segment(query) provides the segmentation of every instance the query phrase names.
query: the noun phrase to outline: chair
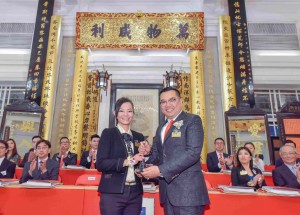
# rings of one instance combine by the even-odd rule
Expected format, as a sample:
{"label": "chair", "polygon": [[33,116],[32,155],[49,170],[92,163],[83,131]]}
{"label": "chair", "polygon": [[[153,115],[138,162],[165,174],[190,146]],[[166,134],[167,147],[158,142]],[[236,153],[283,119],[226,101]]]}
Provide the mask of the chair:
{"label": "chair", "polygon": [[211,183],[207,180],[205,178],[205,182],[206,184],[207,190],[211,190],[212,188],[212,187]]}
{"label": "chair", "polygon": [[80,176],[79,176],[76,181],[75,185],[79,185],[94,186],[98,186],[100,182],[101,176],[102,175],[96,174],[84,174]]}

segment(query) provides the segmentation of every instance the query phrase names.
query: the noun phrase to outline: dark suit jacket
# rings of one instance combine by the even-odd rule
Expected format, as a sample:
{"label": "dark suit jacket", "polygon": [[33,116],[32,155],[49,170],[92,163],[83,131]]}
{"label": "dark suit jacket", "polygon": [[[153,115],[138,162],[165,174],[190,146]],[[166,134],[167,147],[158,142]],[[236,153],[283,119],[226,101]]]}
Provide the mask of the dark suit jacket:
{"label": "dark suit jacket", "polygon": [[[282,166],[284,163],[282,159],[283,158],[278,157],[280,158],[276,159],[275,164],[275,168]],[[300,158],[297,158],[296,161],[296,163],[300,163]]]}
{"label": "dark suit jacket", "polygon": [[28,161],[29,153],[35,150],[33,149],[35,148],[30,148],[32,149],[28,149],[30,150],[26,153],[25,154],[21,163],[19,166],[20,167],[24,167],[25,165]]}
{"label": "dark suit jacket", "polygon": [[[94,161],[89,162],[88,162],[87,158],[89,157],[89,151],[86,151],[82,153],[82,158],[81,156],[80,164],[81,166],[85,166],[86,168],[90,169],[91,165],[92,164],[90,163]],[[95,164],[95,168],[97,168],[96,163]]]}
{"label": "dark suit jacket", "polygon": [[[241,186],[248,187],[248,184],[247,184],[250,180],[249,175],[247,174],[241,174],[241,171],[245,171],[244,167],[242,166],[240,167],[233,167],[231,171],[231,177],[232,185],[235,186]],[[261,170],[253,167],[252,172],[254,177],[255,176],[258,174],[262,174]],[[266,186],[265,180],[264,182],[263,180],[262,186]],[[258,183],[255,188],[258,189],[259,187]]]}
{"label": "dark suit jacket", "polygon": [[10,161],[6,158],[4,158],[0,167],[0,178],[13,178],[15,173],[16,164]]}
{"label": "dark suit jacket", "polygon": [[[20,180],[20,183],[23,183],[31,179],[36,180],[56,180],[58,179],[59,171],[59,163],[54,160],[52,160],[48,158],[46,162],[46,167],[47,171],[43,174],[38,170],[38,163],[37,165],[31,176],[30,177],[29,171],[31,162],[27,162],[23,170],[22,176]],[[38,158],[36,158],[37,163],[38,162]]]}
{"label": "dark suit jacket", "polygon": [[[220,172],[221,170],[218,165],[219,161],[216,151],[212,152],[211,152],[207,154],[207,167],[209,172]],[[225,153],[223,153],[223,157],[225,158],[229,157],[229,155]],[[226,169],[229,170],[230,170],[229,166],[226,165]]]}
{"label": "dark suit jacket", "polygon": [[[171,204],[175,206],[199,206],[209,204],[209,199],[207,190],[200,163],[200,157],[203,144],[203,131],[202,122],[199,116],[182,112],[181,112],[169,130],[163,144],[161,140],[161,130],[165,124],[162,124],[158,127],[152,148],[152,152],[147,163],[151,163],[158,166],[163,177],[159,179],[160,191],[160,200],[162,204],[166,203],[166,199],[168,198]],[[177,138],[174,131],[176,123],[179,124],[178,121],[182,121],[182,126],[177,131]]]}
{"label": "dark suit jacket", "polygon": [[[96,162],[97,170],[102,172],[101,180],[99,186],[98,191],[104,193],[123,193],[127,174],[128,167],[123,167],[123,162],[128,156],[127,149],[125,143],[122,138],[120,131],[117,127],[110,128],[104,129],[101,135],[100,142],[101,144],[98,145],[97,154],[97,160]],[[133,141],[137,140],[139,142],[144,140],[144,136],[140,133],[131,130],[133,137]],[[141,179],[136,176],[135,179],[141,194],[143,190],[141,182]],[[134,154],[138,154],[138,147],[134,145]]]}
{"label": "dark suit jacket", "polygon": [[[65,166],[70,165],[76,165],[77,163],[77,154],[73,153],[72,154],[69,150],[67,157],[64,158],[64,164]],[[60,163],[61,159],[62,158],[58,157],[59,153],[55,153],[52,158],[54,160],[58,162],[59,163]]]}
{"label": "dark suit jacket", "polygon": [[300,183],[298,182],[296,177],[288,167],[284,164],[283,164],[272,171],[272,176],[275,186],[281,186],[285,187],[296,188],[300,189]]}

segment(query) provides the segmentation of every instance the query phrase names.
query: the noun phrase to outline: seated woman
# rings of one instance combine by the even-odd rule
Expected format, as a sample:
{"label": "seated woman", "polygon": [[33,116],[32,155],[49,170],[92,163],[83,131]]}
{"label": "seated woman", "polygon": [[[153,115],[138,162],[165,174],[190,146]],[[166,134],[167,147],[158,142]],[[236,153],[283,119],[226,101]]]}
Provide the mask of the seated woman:
{"label": "seated woman", "polygon": [[253,156],[253,167],[260,169],[262,171],[264,171],[264,165],[265,165],[263,160],[259,158],[260,157],[256,154],[255,153],[255,147],[253,143],[251,142],[246,142],[244,146],[248,148],[251,152]]}
{"label": "seated woman", "polygon": [[257,189],[263,186],[267,186],[264,180],[264,176],[263,176],[261,171],[257,168],[253,167],[251,151],[248,148],[244,147],[240,147],[237,152],[237,166],[232,168],[231,173],[232,186],[238,186],[253,187]]}
{"label": "seated woman", "polygon": [[0,140],[0,179],[3,178],[13,178],[15,173],[16,164],[9,161],[5,156],[5,155],[7,152],[8,148],[8,144],[4,140]]}
{"label": "seated woman", "polygon": [[19,166],[20,160],[20,156],[17,151],[17,148],[16,143],[14,139],[8,139],[7,144],[8,142],[8,150],[6,154],[6,158],[17,165],[18,166]]}

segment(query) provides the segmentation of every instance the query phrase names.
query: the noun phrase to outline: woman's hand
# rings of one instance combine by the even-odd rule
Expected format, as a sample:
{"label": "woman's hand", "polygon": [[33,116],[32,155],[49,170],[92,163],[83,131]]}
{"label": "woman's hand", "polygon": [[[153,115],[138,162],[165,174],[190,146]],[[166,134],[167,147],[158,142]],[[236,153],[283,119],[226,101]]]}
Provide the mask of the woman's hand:
{"label": "woman's hand", "polygon": [[254,185],[258,184],[261,188],[264,178],[265,177],[261,174],[257,174],[254,178],[253,182],[256,184]]}

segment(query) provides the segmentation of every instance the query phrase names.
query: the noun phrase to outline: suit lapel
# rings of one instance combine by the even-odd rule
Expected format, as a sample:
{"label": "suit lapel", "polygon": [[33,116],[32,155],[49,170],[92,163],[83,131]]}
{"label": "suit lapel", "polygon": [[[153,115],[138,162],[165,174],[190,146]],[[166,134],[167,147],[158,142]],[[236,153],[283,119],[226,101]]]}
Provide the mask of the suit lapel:
{"label": "suit lapel", "polygon": [[284,168],[283,169],[284,172],[287,177],[288,178],[293,179],[291,178],[296,178],[296,177],[290,169],[284,164],[282,164]]}

